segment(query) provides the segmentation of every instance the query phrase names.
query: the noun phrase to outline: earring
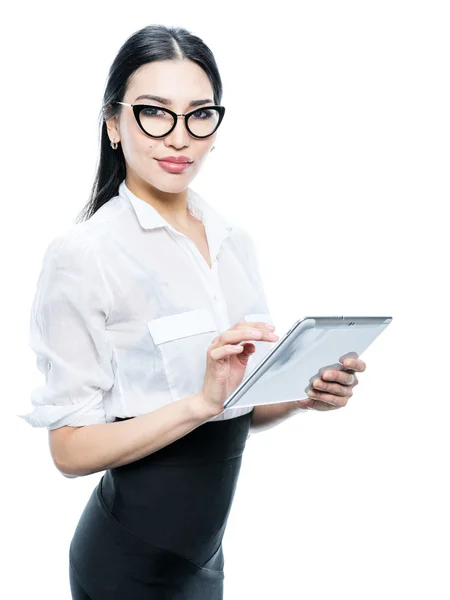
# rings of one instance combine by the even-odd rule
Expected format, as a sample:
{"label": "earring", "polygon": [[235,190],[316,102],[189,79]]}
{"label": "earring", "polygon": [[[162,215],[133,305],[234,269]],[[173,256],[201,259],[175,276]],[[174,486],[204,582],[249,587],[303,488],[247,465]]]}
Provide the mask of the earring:
{"label": "earring", "polygon": [[213,151],[215,148],[215,146],[213,146],[210,151]]}
{"label": "earring", "polygon": [[111,141],[110,144],[110,145],[115,151],[118,147],[118,143],[116,142]]}

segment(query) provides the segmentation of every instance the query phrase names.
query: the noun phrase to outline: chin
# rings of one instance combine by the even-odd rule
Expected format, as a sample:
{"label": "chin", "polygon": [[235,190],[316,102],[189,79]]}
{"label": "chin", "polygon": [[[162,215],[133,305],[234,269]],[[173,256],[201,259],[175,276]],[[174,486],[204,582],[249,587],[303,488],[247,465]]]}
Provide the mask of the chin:
{"label": "chin", "polygon": [[151,181],[148,181],[148,184],[163,192],[168,193],[174,193],[174,194],[182,192],[188,187],[193,178],[191,177],[189,178],[178,175],[173,175],[172,177],[173,181],[167,181],[171,178],[170,174],[167,178],[161,177],[159,176]]}
{"label": "chin", "polygon": [[180,192],[186,189],[190,183],[195,177],[197,173],[187,172],[186,173],[176,174],[164,173],[166,174],[158,174],[154,179],[152,185],[165,192],[176,193]]}

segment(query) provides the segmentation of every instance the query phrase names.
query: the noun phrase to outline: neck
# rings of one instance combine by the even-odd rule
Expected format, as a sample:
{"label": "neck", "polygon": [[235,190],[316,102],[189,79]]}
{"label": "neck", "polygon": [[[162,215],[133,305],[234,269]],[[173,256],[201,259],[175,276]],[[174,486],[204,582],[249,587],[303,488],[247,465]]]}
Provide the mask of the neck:
{"label": "neck", "polygon": [[184,228],[188,228],[195,220],[187,208],[187,189],[176,193],[162,191],[141,180],[139,181],[128,176],[125,180],[125,184],[132,193],[155,208],[166,221]]}

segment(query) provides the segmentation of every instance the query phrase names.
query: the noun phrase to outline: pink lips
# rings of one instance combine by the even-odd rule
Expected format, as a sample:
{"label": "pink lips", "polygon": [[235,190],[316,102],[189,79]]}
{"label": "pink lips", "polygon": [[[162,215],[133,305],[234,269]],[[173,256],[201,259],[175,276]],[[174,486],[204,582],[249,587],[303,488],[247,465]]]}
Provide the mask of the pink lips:
{"label": "pink lips", "polygon": [[166,156],[159,159],[157,160],[161,160],[167,162],[179,163],[190,162],[194,162],[188,157],[183,155],[177,156],[172,155],[170,156]]}
{"label": "pink lips", "polygon": [[181,173],[185,171],[190,167],[192,163],[188,162],[174,162],[167,160],[160,160],[156,159],[159,165],[166,171],[172,173]]}

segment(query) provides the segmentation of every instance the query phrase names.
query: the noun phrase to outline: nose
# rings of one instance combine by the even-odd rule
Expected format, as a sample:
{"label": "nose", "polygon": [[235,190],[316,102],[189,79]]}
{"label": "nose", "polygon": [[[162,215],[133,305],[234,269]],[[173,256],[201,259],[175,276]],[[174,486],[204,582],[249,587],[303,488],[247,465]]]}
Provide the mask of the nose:
{"label": "nose", "polygon": [[177,114],[178,117],[176,125],[169,135],[165,138],[167,144],[172,145],[176,147],[183,147],[189,145],[190,135],[186,127],[184,114]]}

